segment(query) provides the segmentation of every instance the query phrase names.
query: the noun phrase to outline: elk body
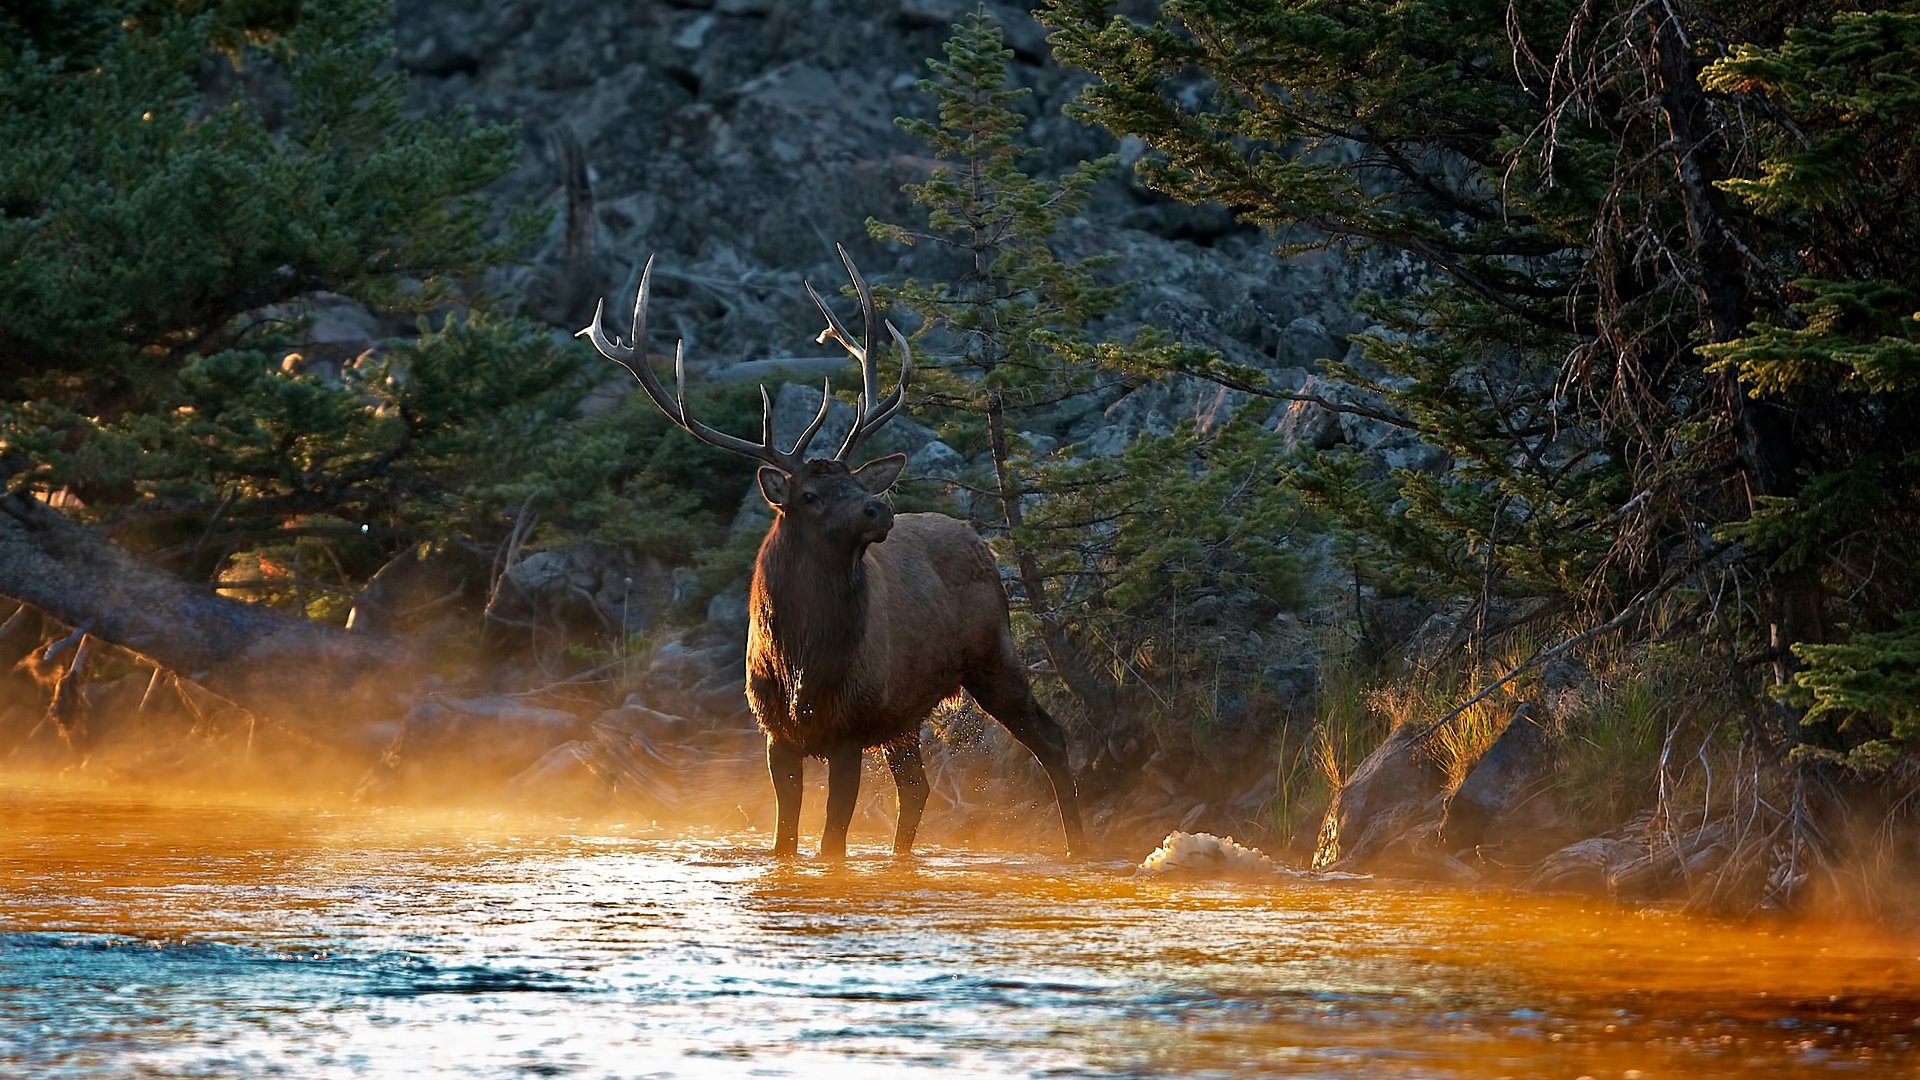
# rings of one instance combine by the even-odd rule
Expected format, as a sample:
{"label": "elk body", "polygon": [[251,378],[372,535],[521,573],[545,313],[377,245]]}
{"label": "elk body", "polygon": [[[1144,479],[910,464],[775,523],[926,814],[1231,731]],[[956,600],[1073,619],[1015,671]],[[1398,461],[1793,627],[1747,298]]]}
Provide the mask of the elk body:
{"label": "elk body", "polygon": [[897,453],[849,468],[852,451],[900,411],[911,370],[911,352],[890,322],[885,327],[901,354],[901,380],[884,399],[878,392],[876,315],[871,293],[843,248],[839,251],[863,307],[864,334],[858,345],[811,285],[806,288],[829,322],[820,340],[835,339],[860,363],[864,384],[854,424],[834,457],[808,459],[805,451],[829,413],[830,389],[823,386],[822,407],[790,451],[776,450],[764,386],[762,438],[758,444],[720,432],[695,419],[686,408],[683,346],[676,349],[676,392],[670,395],[644,359],[645,314],[652,262],[642,274],[628,343],[609,338],[601,328],[601,310],[581,335],[635,376],[649,397],[670,419],[702,441],[762,461],[758,486],[776,515],[756,558],[750,594],[745,693],[766,739],[766,756],[777,804],[776,856],[797,854],[804,762],[811,756],[827,761],[829,790],[821,856],[842,858],[867,748],[883,749],[898,793],[894,854],[909,855],[929,791],[918,744],[921,723],[937,703],[964,690],[1036,756],[1052,786],[1070,852],[1085,847],[1063,729],[1035,700],[1011,639],[1006,598],[989,550],[968,524],[942,514],[896,514],[878,497],[898,480],[906,459]]}

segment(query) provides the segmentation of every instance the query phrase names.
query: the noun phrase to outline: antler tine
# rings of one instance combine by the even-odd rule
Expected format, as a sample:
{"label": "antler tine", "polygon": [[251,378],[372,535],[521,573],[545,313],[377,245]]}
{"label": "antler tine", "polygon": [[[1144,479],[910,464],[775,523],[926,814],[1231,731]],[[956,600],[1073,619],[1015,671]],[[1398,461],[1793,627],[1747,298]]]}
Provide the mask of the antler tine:
{"label": "antler tine", "polygon": [[911,352],[904,338],[890,322],[884,324],[902,353],[902,373],[899,385],[883,400],[879,394],[877,328],[880,323],[871,290],[843,245],[836,245],[836,249],[849,275],[861,304],[864,331],[860,344],[855,344],[850,333],[809,282],[806,289],[829,324],[816,340],[823,343],[830,339],[838,342],[860,363],[863,385],[855,421],[834,459],[845,461],[861,440],[892,419],[904,402],[904,393],[911,368]]}
{"label": "antler tine", "polygon": [[[821,403],[815,417],[794,444],[790,454],[796,461],[804,461],[807,448],[828,417],[833,400],[830,379],[823,378]],[[769,427],[768,441],[771,445],[771,431]]]}
{"label": "antler tine", "polygon": [[675,344],[675,392],[670,396],[644,355],[645,315],[654,260],[651,255],[646,262],[636,294],[630,342],[624,344],[609,337],[603,330],[604,298],[598,302],[592,323],[574,336],[588,338],[602,355],[630,371],[650,399],[670,420],[700,440],[721,449],[751,457],[790,473],[799,470],[797,455],[782,454],[773,447],[772,410],[763,385],[763,440],[758,444],[721,432],[693,417],[686,404],[684,339]]}
{"label": "antler tine", "polygon": [[679,413],[641,354],[645,332],[645,307],[649,293],[653,259],[649,256],[637,290],[629,343],[623,344],[607,335],[603,328],[605,298],[599,299],[591,324],[574,335],[588,337],[602,355],[626,369],[639,381],[651,400],[677,424],[682,422]]}
{"label": "antler tine", "polygon": [[851,354],[864,363],[866,350],[855,343],[852,337],[829,306],[809,282],[803,282],[805,289],[828,322],[828,326],[815,337],[816,343],[823,344],[829,340],[837,341]]}
{"label": "antler tine", "polygon": [[838,460],[846,460],[861,438],[872,433],[892,419],[903,407],[913,367],[912,353],[907,340],[889,320],[884,324],[901,355],[901,367],[899,379],[894,390],[875,406],[868,408],[868,402],[862,400],[863,414],[854,425],[836,456]]}
{"label": "antler tine", "polygon": [[860,303],[864,323],[860,358],[863,378],[862,412],[872,407],[879,398],[876,364],[876,311],[871,291],[843,245],[836,244],[836,250],[854,285]]}

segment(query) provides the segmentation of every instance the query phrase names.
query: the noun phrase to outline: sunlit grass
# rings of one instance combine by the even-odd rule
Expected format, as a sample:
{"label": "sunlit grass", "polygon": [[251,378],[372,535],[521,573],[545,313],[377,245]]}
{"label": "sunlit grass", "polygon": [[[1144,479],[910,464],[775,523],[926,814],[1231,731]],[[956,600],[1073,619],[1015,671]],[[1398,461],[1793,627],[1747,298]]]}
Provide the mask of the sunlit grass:
{"label": "sunlit grass", "polygon": [[1539,649],[1537,639],[1522,630],[1501,636],[1489,649],[1474,651],[1452,662],[1414,671],[1368,692],[1371,705],[1386,718],[1391,730],[1410,723],[1423,727],[1439,724],[1425,746],[1448,776],[1448,789],[1457,788],[1485,751],[1498,738],[1520,705],[1536,697],[1540,675],[1530,671],[1508,681],[1481,698],[1482,691],[1530,661]]}
{"label": "sunlit grass", "polygon": [[1577,690],[1562,707],[1557,767],[1562,797],[1579,819],[1603,827],[1622,821],[1663,797],[1684,807],[1703,797],[1701,772],[1716,767],[1723,750],[1738,740],[1718,738],[1738,726],[1730,698],[1710,692],[1722,682],[1706,666],[1713,660],[1697,653],[1642,647],[1598,655],[1591,660],[1591,681]]}
{"label": "sunlit grass", "polygon": [[[1304,733],[1282,732],[1276,748],[1278,781],[1266,813],[1274,830],[1285,837],[1302,840],[1302,827],[1325,810],[1353,772],[1391,732],[1409,724],[1421,728],[1447,718],[1465,701],[1528,659],[1538,648],[1533,637],[1513,633],[1500,640],[1497,650],[1436,667],[1371,672],[1360,665],[1352,648],[1342,648],[1337,633],[1324,642],[1320,699],[1313,724]],[[1539,690],[1537,674],[1514,679],[1436,728],[1426,748],[1446,770],[1449,789],[1458,785],[1509,722],[1517,706]]]}
{"label": "sunlit grass", "polygon": [[1275,747],[1277,776],[1275,792],[1265,811],[1274,832],[1297,848],[1312,840],[1304,831],[1318,821],[1351,772],[1392,728],[1370,699],[1370,681],[1354,659],[1351,641],[1336,627],[1322,634],[1316,650],[1323,658],[1319,681],[1319,694],[1313,722],[1304,728],[1281,728]]}

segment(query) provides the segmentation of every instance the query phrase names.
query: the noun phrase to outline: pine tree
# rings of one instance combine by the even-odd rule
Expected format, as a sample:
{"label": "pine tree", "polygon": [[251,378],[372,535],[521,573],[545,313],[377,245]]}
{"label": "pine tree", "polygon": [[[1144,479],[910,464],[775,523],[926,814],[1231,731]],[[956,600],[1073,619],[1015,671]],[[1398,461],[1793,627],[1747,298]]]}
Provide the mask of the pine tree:
{"label": "pine tree", "polygon": [[[461,292],[457,283],[504,254],[485,226],[491,208],[479,192],[512,163],[514,132],[456,117],[411,117],[401,113],[401,79],[387,67],[386,5],[365,0],[297,5],[52,4],[15,14],[20,32],[0,48],[0,192],[0,422],[15,486],[61,494],[68,508],[109,524],[118,537],[203,577],[243,535],[378,527],[402,495],[389,476],[397,461],[453,419],[407,390],[391,364],[326,381],[283,360],[296,328],[264,312],[324,289],[397,313],[426,313]],[[532,337],[519,326],[478,321],[462,333],[510,352]],[[521,360],[537,380],[566,363],[537,349]],[[267,107],[284,90],[284,112]]]}
{"label": "pine tree", "polygon": [[1920,731],[1920,688],[1911,675],[1920,614],[1920,456],[1912,435],[1920,421],[1920,275],[1910,255],[1920,243],[1920,12],[1837,13],[1830,23],[1791,27],[1778,45],[1741,44],[1703,71],[1704,88],[1759,104],[1749,170],[1719,185],[1764,228],[1751,241],[1777,278],[1775,303],[1760,307],[1740,333],[1701,350],[1752,399],[1788,415],[1802,475],[1796,490],[1762,495],[1746,520],[1727,523],[1725,535],[1773,556],[1773,573],[1806,575],[1824,599],[1820,632],[1789,640],[1798,666],[1778,693],[1805,711],[1805,723],[1845,725],[1816,742],[1818,749],[1864,767],[1885,765]]}
{"label": "pine tree", "polygon": [[1008,86],[1007,65],[1012,56],[998,28],[982,11],[955,26],[943,58],[928,61],[933,77],[918,84],[936,102],[938,122],[903,118],[901,127],[921,139],[945,167],[905,189],[914,201],[929,208],[927,232],[871,221],[868,229],[878,239],[949,246],[966,262],[965,276],[953,282],[909,282],[882,295],[921,313],[927,326],[959,340],[963,350],[948,362],[932,362],[934,401],[966,412],[984,426],[1000,520],[1030,614],[1057,673],[1090,713],[1107,713],[1113,708],[1112,686],[1057,606],[1024,515],[1036,482],[1031,457],[1012,420],[1088,390],[1094,372],[1072,361],[1062,346],[1092,319],[1111,308],[1118,294],[1093,282],[1089,266],[1058,260],[1050,245],[1063,217],[1079,207],[1091,187],[1114,168],[1112,158],[1084,163],[1056,181],[1025,171],[1035,151],[1019,140],[1029,121],[1015,108],[1031,91]]}
{"label": "pine tree", "polygon": [[[1150,24],[1129,23],[1099,3],[1053,3],[1046,12],[1061,59],[1099,76],[1083,95],[1080,114],[1119,133],[1139,136],[1156,151],[1139,165],[1146,183],[1186,201],[1224,203],[1249,222],[1284,233],[1292,247],[1395,251],[1426,275],[1413,295],[1366,298],[1362,310],[1381,330],[1360,337],[1361,364],[1331,363],[1330,370],[1384,405],[1375,415],[1414,431],[1453,464],[1441,474],[1405,470],[1384,477],[1362,457],[1341,449],[1299,461],[1293,482],[1344,527],[1382,583],[1435,595],[1548,597],[1562,603],[1597,604],[1606,589],[1628,587],[1608,572],[1606,539],[1592,527],[1622,488],[1618,457],[1589,430],[1562,422],[1568,404],[1556,379],[1563,358],[1578,347],[1591,203],[1603,184],[1604,135],[1566,122],[1551,175],[1516,157],[1515,149],[1539,122],[1538,105],[1509,64],[1508,10],[1497,5],[1433,3],[1237,4],[1175,1]],[[1241,389],[1286,398],[1259,374],[1188,355],[1189,371]],[[1552,15],[1535,5],[1514,13],[1528,31],[1550,24]]]}
{"label": "pine tree", "polygon": [[[1154,148],[1140,168],[1147,182],[1183,200],[1225,203],[1245,220],[1337,248],[1395,251],[1421,269],[1425,283],[1406,296],[1371,298],[1364,310],[1383,330],[1364,341],[1368,370],[1337,372],[1378,393],[1403,420],[1454,459],[1445,475],[1373,477],[1361,463],[1328,454],[1303,462],[1295,482],[1344,521],[1381,565],[1435,594],[1542,597],[1584,614],[1573,628],[1640,628],[1655,609],[1665,624],[1725,635],[1734,654],[1761,659],[1739,688],[1785,687],[1838,625],[1885,629],[1911,604],[1913,460],[1899,433],[1912,430],[1912,241],[1914,15],[1728,5],[1503,5],[1447,1],[1245,4],[1219,0],[1168,0],[1144,23],[1116,16],[1110,3],[1054,0],[1045,12],[1061,59],[1094,73],[1081,113]],[[1769,724],[1781,749],[1802,740],[1791,714]],[[1254,377],[1217,368],[1202,373],[1227,381]]]}
{"label": "pine tree", "polygon": [[[871,222],[875,238],[943,247],[959,256],[960,274],[952,281],[909,282],[881,293],[923,316],[922,340],[956,347],[951,357],[926,349],[933,405],[948,412],[957,438],[983,441],[990,461],[996,532],[1015,568],[1031,626],[1065,685],[1093,718],[1146,710],[1193,682],[1182,662],[1182,615],[1228,599],[1277,606],[1292,602],[1300,565],[1284,539],[1298,505],[1271,482],[1272,438],[1253,424],[1236,424],[1204,438],[1189,425],[1169,437],[1140,437],[1115,458],[1089,457],[1071,447],[1037,458],[1022,431],[1047,428],[1073,400],[1110,392],[1142,370],[1165,370],[1168,354],[1187,352],[1146,331],[1128,341],[1095,341],[1087,329],[1123,301],[1124,287],[1100,283],[1110,258],[1070,260],[1058,255],[1062,225],[1115,165],[1111,156],[1082,163],[1054,180],[1027,171],[1036,150],[1022,141],[1029,119],[1017,110],[1029,91],[1008,86],[1010,51],[988,16],[977,13],[955,27],[942,59],[929,61],[934,76],[920,84],[937,105],[937,120],[902,120],[945,167],[906,191],[929,212],[925,231]],[[1186,655],[1206,663],[1207,650],[1188,645]]]}
{"label": "pine tree", "polygon": [[[514,164],[517,133],[467,116],[406,113],[382,0],[215,4],[46,1],[0,12],[0,446],[13,488],[57,499],[66,512],[105,527],[116,541],[193,580],[245,578],[250,596],[338,620],[360,584],[392,555],[424,542],[470,552],[483,567],[514,522],[538,520],[548,532],[635,543],[677,559],[721,535],[737,467],[705,453],[662,455],[666,422],[638,408],[576,422],[573,408],[598,373],[578,346],[556,346],[544,327],[489,315],[479,276],[526,241],[537,215],[495,205],[485,190]],[[292,354],[303,327],[289,312],[316,295],[351,298],[388,318],[413,316],[415,330],[341,365],[310,364]]]}

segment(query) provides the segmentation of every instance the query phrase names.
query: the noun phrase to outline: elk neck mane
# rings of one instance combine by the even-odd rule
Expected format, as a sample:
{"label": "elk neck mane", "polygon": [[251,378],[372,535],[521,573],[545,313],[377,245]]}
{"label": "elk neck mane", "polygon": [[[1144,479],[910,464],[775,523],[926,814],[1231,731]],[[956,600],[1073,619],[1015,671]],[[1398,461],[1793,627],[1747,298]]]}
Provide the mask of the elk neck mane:
{"label": "elk neck mane", "polygon": [[803,672],[807,687],[832,695],[844,692],[859,663],[869,612],[869,593],[863,546],[851,555],[793,536],[794,531],[775,523],[759,552],[757,586],[766,595],[756,598],[756,617],[766,619],[766,628],[787,670]]}

